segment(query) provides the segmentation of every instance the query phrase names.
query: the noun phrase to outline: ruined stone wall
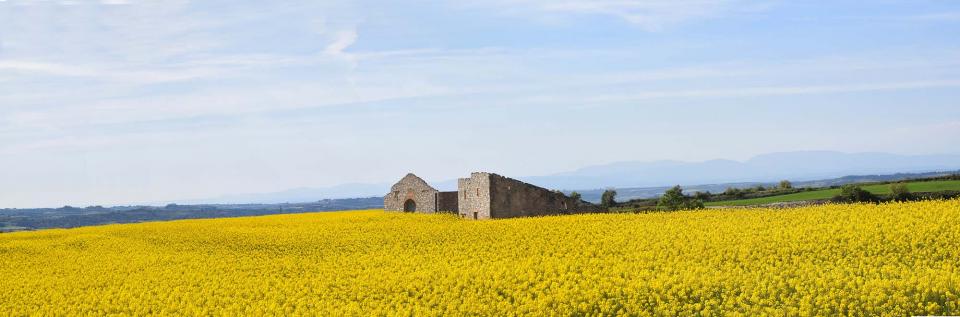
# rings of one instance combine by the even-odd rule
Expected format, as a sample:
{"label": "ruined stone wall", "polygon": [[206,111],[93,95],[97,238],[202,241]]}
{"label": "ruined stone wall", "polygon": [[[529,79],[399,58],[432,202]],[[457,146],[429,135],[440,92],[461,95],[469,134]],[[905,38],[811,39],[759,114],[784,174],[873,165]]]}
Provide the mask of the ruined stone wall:
{"label": "ruined stone wall", "polygon": [[396,211],[403,212],[405,204],[407,200],[413,200],[416,205],[416,212],[425,213],[432,213],[437,211],[437,190],[428,185],[425,181],[413,174],[408,174],[392,187],[390,192],[384,198],[384,209],[388,211]]}
{"label": "ruined stone wall", "polygon": [[404,211],[406,202],[411,199],[416,205],[415,212],[425,213],[444,212],[454,212],[464,218],[472,219],[510,218],[517,217],[552,215],[603,211],[600,207],[570,198],[560,193],[495,174],[478,172],[467,178],[458,179],[458,192],[440,192],[430,186],[423,180],[412,174],[408,174],[391,188],[391,192],[384,197],[385,211]]}
{"label": "ruined stone wall", "polygon": [[490,211],[492,218],[506,218],[563,214],[568,214],[599,211],[599,208],[591,204],[570,198],[563,194],[517,180],[494,174],[489,176],[490,196]]}
{"label": "ruined stone wall", "polygon": [[471,219],[487,219],[491,218],[490,207],[490,173],[471,173],[471,178],[462,178],[458,180],[458,204],[459,209],[458,213],[464,218]]}
{"label": "ruined stone wall", "polygon": [[459,191],[453,191],[451,192],[441,192],[437,193],[437,209],[436,207],[437,212],[448,212],[457,213],[459,210],[458,205],[459,207]]}

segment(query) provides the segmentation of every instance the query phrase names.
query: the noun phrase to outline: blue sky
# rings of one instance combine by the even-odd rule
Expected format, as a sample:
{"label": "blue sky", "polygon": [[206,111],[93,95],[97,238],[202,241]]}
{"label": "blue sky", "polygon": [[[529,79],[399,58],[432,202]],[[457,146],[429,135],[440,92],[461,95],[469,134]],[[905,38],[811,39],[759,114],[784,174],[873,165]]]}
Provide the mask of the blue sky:
{"label": "blue sky", "polygon": [[428,179],[445,180],[483,169],[516,176],[542,175],[614,161],[741,159],[768,152],[805,150],[872,151],[906,154],[959,153],[960,129],[960,1],[845,1],[603,0],[331,1],[32,1],[0,0],[0,207],[19,207],[153,202],[361,182],[388,182],[411,170]]}

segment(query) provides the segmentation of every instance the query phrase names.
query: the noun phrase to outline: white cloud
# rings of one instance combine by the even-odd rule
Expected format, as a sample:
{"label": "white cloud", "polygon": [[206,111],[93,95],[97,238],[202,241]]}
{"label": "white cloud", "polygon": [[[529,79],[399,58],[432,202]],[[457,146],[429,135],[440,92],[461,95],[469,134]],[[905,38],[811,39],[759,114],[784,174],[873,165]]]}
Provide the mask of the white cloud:
{"label": "white cloud", "polygon": [[531,15],[547,19],[571,15],[604,15],[616,17],[649,31],[656,31],[669,26],[693,20],[714,17],[733,12],[756,11],[767,7],[770,1],[742,0],[510,0],[471,1],[471,5],[488,6],[494,6],[509,14]]}
{"label": "white cloud", "polygon": [[70,65],[63,64],[13,60],[0,60],[0,72],[5,71],[9,71],[21,73],[37,73],[60,76],[93,76],[97,75],[97,71],[92,69]]}
{"label": "white cloud", "polygon": [[751,97],[797,95],[825,94],[916,89],[931,88],[960,87],[960,80],[934,80],[930,81],[890,82],[849,84],[813,85],[758,87],[739,87],[716,89],[700,89],[652,91],[624,94],[599,95],[586,98],[582,101],[593,103],[617,102],[665,98],[702,98]]}
{"label": "white cloud", "polygon": [[[300,140],[316,149],[307,165],[347,169],[356,162],[333,163],[328,153],[365,153],[388,143],[380,138],[417,135],[419,127],[431,127],[437,135],[468,130],[436,127],[469,112],[498,113],[505,126],[520,127],[549,123],[557,112],[545,112],[542,122],[518,122],[510,108],[537,110],[584,105],[621,105],[636,100],[656,100],[645,104],[698,103],[739,103],[741,97],[784,96],[960,87],[960,58],[948,47],[880,53],[830,51],[828,57],[797,60],[804,52],[770,58],[751,50],[712,52],[717,45],[695,39],[679,44],[633,41],[585,47],[582,42],[543,42],[520,31],[517,35],[483,34],[484,25],[460,29],[456,35],[442,29],[457,17],[439,19],[421,18],[423,6],[438,5],[432,1],[391,6],[378,2],[356,2],[338,7],[331,1],[300,3],[235,2],[213,5],[185,0],[130,2],[125,5],[101,6],[103,0],[81,0],[60,8],[55,0],[23,6],[0,5],[0,153],[29,157],[61,157],[45,154],[86,152],[106,158],[126,153],[128,161],[168,159],[162,155],[140,154],[158,143],[191,143],[168,153],[222,152],[243,159],[263,150],[236,151],[223,144],[250,145],[248,136],[268,136],[286,128],[284,136],[264,137],[260,145]],[[468,15],[507,13],[521,18],[572,21],[585,16],[615,19],[635,25],[626,29],[658,30],[686,23],[762,10],[763,0],[464,0],[482,8]],[[390,114],[437,121],[403,121],[394,125],[364,126]],[[940,135],[956,134],[955,122],[938,130]],[[956,15],[947,13],[922,18],[937,20],[953,19]],[[522,28],[529,21],[505,21]],[[769,98],[776,104],[796,98]],[[324,148],[334,142],[342,152]],[[276,149],[302,150],[289,144]],[[49,184],[64,184],[54,175]],[[196,141],[203,134],[211,135],[210,140]],[[75,161],[78,156],[61,156]]]}
{"label": "white cloud", "polygon": [[[342,60],[328,56],[305,56],[245,55],[204,58],[160,67],[118,71],[87,67],[71,68],[66,65],[23,62],[0,63],[0,76],[7,69],[86,75],[92,80],[109,79],[104,90],[60,91],[40,90],[21,92],[14,89],[0,96],[0,104],[47,104],[43,122],[68,127],[110,124],[126,124],[155,120],[175,120],[200,116],[240,116],[253,113],[422,97],[460,95],[516,104],[528,101],[534,104],[574,101],[597,104],[637,100],[675,98],[717,98],[813,94],[952,87],[958,84],[955,79],[935,79],[924,72],[929,69],[947,71],[958,66],[948,54],[935,58],[904,60],[891,57],[863,56],[768,63],[749,62],[696,65],[627,71],[604,69],[571,72],[561,69],[541,69],[532,63],[593,59],[629,55],[630,51],[575,51],[494,49],[454,50],[433,50],[348,53],[360,63],[360,68],[343,67]],[[190,91],[167,94],[125,95],[124,91],[146,84],[190,79],[212,82],[230,80],[231,86],[198,86]],[[28,106],[17,110],[0,110],[0,122],[4,113],[13,114],[3,130],[35,128],[36,116],[16,117],[17,113],[34,113]],[[315,69],[316,76],[289,78],[274,68]],[[349,42],[351,32],[343,32],[341,44]],[[260,79],[271,74],[280,75],[263,84]],[[770,84],[757,87],[757,81]],[[823,77],[836,79],[824,83]]]}
{"label": "white cloud", "polygon": [[333,39],[332,43],[327,45],[324,51],[326,54],[333,55],[339,55],[343,54],[343,51],[354,44],[358,38],[358,33],[354,30],[344,30],[336,33]]}
{"label": "white cloud", "polygon": [[148,84],[181,81],[207,77],[220,73],[228,67],[223,65],[219,67],[199,67],[195,65],[181,65],[177,64],[146,66],[118,64],[82,65],[75,64],[55,63],[21,60],[0,60],[0,76],[6,72],[21,76],[72,77],[84,78],[95,81],[120,83],[128,85],[135,84]]}

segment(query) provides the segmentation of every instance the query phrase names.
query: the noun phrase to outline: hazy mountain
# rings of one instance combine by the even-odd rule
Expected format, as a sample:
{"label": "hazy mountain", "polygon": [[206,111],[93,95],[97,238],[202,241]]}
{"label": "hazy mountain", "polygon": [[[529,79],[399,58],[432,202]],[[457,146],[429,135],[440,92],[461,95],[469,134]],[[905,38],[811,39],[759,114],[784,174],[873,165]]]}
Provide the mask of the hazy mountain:
{"label": "hazy mountain", "polygon": [[[595,189],[611,187],[638,190],[634,197],[642,197],[654,192],[659,192],[661,187],[679,184],[686,185],[742,183],[747,187],[760,183],[770,183],[785,179],[796,182],[801,181],[827,179],[853,175],[908,173],[955,170],[960,169],[960,155],[924,155],[912,156],[881,153],[847,153],[823,151],[803,151],[760,155],[743,162],[730,160],[712,160],[700,162],[660,161],[647,162],[631,161],[584,167],[574,171],[542,176],[505,175],[523,180],[536,185],[554,189]],[[316,201],[320,199],[381,196],[388,192],[391,183],[376,184],[347,184],[323,188],[299,188],[279,192],[229,195],[208,199],[176,201],[185,204],[275,203]],[[431,181],[431,185],[442,191],[456,190],[457,182],[453,180]]]}
{"label": "hazy mountain", "polygon": [[[0,209],[0,232],[27,230],[46,228],[66,228],[90,225],[183,219],[232,217],[305,212],[383,208],[383,201],[380,195],[363,198],[326,199],[300,203],[248,204],[216,204],[149,206],[120,206],[110,207],[94,206],[83,208],[70,207],[22,209]],[[927,178],[958,174],[960,170],[952,171],[917,173],[901,173],[885,175],[860,175],[810,181],[797,181],[792,184],[797,187],[818,187],[840,185],[850,183],[892,181],[908,179]],[[638,198],[648,198],[660,196],[668,187],[641,187],[617,188],[617,201],[623,201]],[[271,194],[239,195],[220,199],[279,199],[283,197],[293,199],[322,191],[322,189],[300,189]],[[695,185],[685,185],[684,190],[689,193],[699,191],[721,192],[728,187],[745,188],[759,185],[774,186],[775,182],[765,183],[751,182],[747,183],[734,183]],[[599,202],[603,189],[578,190],[586,201]],[[356,188],[363,190],[368,187],[362,184],[341,186],[328,192]],[[449,181],[442,183],[449,187]]]}
{"label": "hazy mountain", "polygon": [[713,160],[701,162],[660,161],[648,162],[623,162],[585,167],[574,171],[545,176],[519,177],[524,181],[550,188],[573,189],[615,187],[652,187],[673,185],[708,184],[750,182],[773,182],[784,179],[800,181],[840,177],[848,175],[907,173],[960,169],[960,155],[922,155],[912,156],[881,153],[848,153],[821,151],[789,152],[760,155],[743,162],[728,160]]}
{"label": "hazy mountain", "polygon": [[309,202],[316,201],[323,199],[331,199],[365,197],[382,196],[389,191],[391,184],[372,184],[350,183],[330,187],[316,188],[297,188],[278,192],[238,194],[226,195],[214,198],[177,201],[174,203],[183,204],[225,204],[248,203],[265,204]]}

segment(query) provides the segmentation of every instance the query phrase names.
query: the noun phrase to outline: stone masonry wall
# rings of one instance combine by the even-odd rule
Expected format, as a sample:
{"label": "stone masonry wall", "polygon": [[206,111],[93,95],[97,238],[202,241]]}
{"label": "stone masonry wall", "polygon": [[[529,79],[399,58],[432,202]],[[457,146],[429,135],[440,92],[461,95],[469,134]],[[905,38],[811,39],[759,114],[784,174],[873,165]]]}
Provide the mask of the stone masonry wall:
{"label": "stone masonry wall", "polygon": [[590,212],[601,212],[602,208],[589,203],[572,199],[561,193],[495,174],[478,172],[472,173],[469,178],[458,179],[458,192],[439,192],[417,176],[409,174],[395,184],[384,198],[385,211],[404,211],[404,205],[409,199],[416,203],[416,212],[424,213],[445,212],[454,212],[467,219],[511,218],[515,217],[536,216]]}
{"label": "stone masonry wall", "polygon": [[458,207],[459,203],[459,191],[453,191],[451,192],[441,192],[437,193],[437,209],[436,207],[437,212],[448,212],[457,213],[459,209]]}
{"label": "stone masonry wall", "polygon": [[384,197],[384,209],[388,211],[396,211],[403,212],[405,204],[407,200],[413,200],[416,205],[416,212],[425,213],[432,213],[437,211],[437,195],[439,192],[428,184],[422,179],[411,173],[407,175],[403,178],[391,188],[391,192]]}
{"label": "stone masonry wall", "polygon": [[471,219],[490,219],[490,173],[471,173],[471,178],[462,178],[458,180],[458,204],[459,209],[458,213],[464,218]]}
{"label": "stone masonry wall", "polygon": [[597,212],[601,209],[587,202],[578,201],[563,194],[516,180],[491,173],[489,177],[490,195],[490,213],[492,218],[506,218],[580,213],[585,212]]}

